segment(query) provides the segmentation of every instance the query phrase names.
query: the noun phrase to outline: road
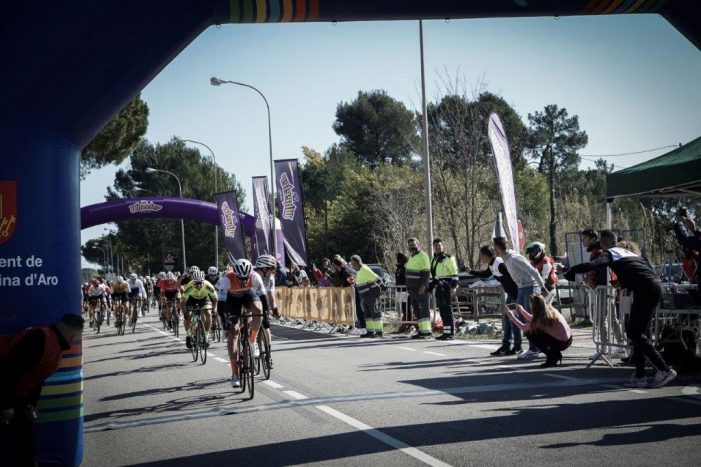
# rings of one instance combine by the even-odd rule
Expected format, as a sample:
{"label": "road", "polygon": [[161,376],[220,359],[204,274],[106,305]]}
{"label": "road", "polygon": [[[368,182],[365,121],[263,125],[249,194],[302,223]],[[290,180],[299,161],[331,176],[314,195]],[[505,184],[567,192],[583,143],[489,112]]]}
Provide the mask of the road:
{"label": "road", "polygon": [[85,407],[85,466],[137,465],[172,466],[340,464],[347,465],[637,465],[700,465],[701,457],[701,377],[681,375],[671,386],[655,390],[630,390],[620,386],[631,374],[631,368],[585,367],[592,343],[581,332],[558,368],[542,369],[511,357],[498,358],[487,356],[496,346],[494,341],[420,341],[392,338],[372,340],[330,335],[283,326],[273,326],[275,367],[269,382],[258,380],[253,401],[232,392],[224,343],[212,345],[207,365],[192,362],[183,342],[162,331],[152,312],[138,324],[136,333],[118,337],[113,327],[105,327],[99,336],[88,330],[84,335]]}

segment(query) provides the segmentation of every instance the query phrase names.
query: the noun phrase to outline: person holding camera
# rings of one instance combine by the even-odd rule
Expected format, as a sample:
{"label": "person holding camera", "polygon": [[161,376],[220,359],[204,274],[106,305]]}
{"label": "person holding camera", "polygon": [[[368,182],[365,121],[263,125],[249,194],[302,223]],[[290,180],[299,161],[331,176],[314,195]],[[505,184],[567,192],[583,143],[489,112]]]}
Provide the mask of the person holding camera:
{"label": "person holding camera", "polygon": [[676,371],[668,366],[658,351],[654,347],[648,334],[652,316],[662,297],[662,289],[660,281],[651,265],[639,255],[616,245],[617,235],[610,230],[601,230],[599,237],[600,243],[603,253],[593,261],[576,265],[567,270],[564,277],[569,281],[573,281],[576,273],[583,273],[603,267],[608,267],[617,275],[618,281],[622,288],[633,292],[633,298],[628,329],[628,336],[633,345],[633,357],[636,367],[635,371],[627,385],[628,387],[641,388],[648,386],[645,374],[645,356],[657,371],[650,387],[656,388],[664,386],[676,377]]}

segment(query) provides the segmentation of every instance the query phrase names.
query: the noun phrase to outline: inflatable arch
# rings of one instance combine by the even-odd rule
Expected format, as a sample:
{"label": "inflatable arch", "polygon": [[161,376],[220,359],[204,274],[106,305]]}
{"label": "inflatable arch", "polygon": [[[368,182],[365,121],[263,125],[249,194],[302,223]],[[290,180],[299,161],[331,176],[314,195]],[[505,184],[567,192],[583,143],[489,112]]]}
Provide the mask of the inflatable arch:
{"label": "inflatable arch", "polygon": [[[230,23],[387,20],[649,13],[661,14],[696,46],[701,48],[701,2],[694,0],[438,0],[427,1],[377,0],[76,0],[69,3],[45,0],[4,2],[0,19],[0,55],[10,66],[3,68],[3,85],[0,89],[0,140],[4,144],[0,172],[0,298],[3,304],[0,314],[0,334],[15,333],[27,325],[52,323],[64,313],[79,310],[80,259],[79,152],[118,111],[203,30],[214,24]],[[65,367],[49,382],[51,398],[42,401],[42,414],[37,427],[39,459],[63,465],[77,465],[82,457],[82,388],[81,349],[78,345],[64,361]]]}

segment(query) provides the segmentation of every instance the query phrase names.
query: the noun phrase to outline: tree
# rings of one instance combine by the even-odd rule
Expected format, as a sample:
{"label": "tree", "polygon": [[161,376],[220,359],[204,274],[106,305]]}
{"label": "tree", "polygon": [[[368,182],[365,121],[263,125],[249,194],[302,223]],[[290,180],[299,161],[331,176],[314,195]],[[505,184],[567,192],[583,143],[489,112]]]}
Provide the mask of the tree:
{"label": "tree", "polygon": [[[186,147],[182,141],[174,139],[166,144],[153,146],[144,139],[138,143],[130,158],[131,166],[130,170],[118,170],[113,187],[109,187],[106,199],[133,198],[143,196],[179,196],[177,182],[167,174],[145,172],[148,167],[170,171],[178,176],[182,184],[184,198],[197,199],[214,202],[214,166],[211,158],[203,157],[197,149]],[[142,219],[116,222],[118,229],[111,241],[115,252],[125,257],[134,268],[141,272],[162,270],[162,257],[164,253],[171,252],[178,256],[181,249],[180,221],[173,219]],[[204,267],[214,264],[215,259],[212,254],[214,246],[214,226],[193,221],[185,221],[186,245],[188,264]],[[239,205],[244,204],[245,192],[235,176],[226,172],[220,167],[218,171],[218,187],[221,191],[236,190]],[[223,242],[220,242],[219,259],[226,261],[227,257],[223,248]]]}
{"label": "tree", "polygon": [[138,95],[121,110],[82,151],[81,156],[80,174],[83,179],[92,170],[97,169],[109,164],[119,164],[124,161],[133,150],[147,131],[149,110],[147,105]]}
{"label": "tree", "polygon": [[580,131],[578,117],[576,116],[569,117],[566,108],[559,109],[557,105],[547,105],[542,112],[537,112],[528,115],[530,126],[529,146],[531,157],[538,161],[538,170],[547,176],[550,196],[550,246],[553,257],[558,255],[557,234],[557,218],[555,181],[557,174],[576,172],[580,159],[577,152],[587,144],[588,138],[585,131]]}
{"label": "tree", "polygon": [[341,145],[354,153],[359,161],[363,164],[374,166],[386,162],[397,164],[403,164],[410,161],[413,148],[418,147],[419,140],[416,121],[413,113],[406,108],[404,104],[388,96],[385,91],[376,90],[369,92],[359,91],[356,99],[349,103],[343,102],[337,105],[336,116],[333,128],[341,138]]}

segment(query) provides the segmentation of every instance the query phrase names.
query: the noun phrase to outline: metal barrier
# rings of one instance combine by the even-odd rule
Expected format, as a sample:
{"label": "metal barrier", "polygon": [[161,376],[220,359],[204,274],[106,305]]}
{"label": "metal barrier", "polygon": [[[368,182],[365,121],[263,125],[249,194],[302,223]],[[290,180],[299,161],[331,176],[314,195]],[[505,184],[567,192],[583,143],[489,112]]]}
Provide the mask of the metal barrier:
{"label": "metal barrier", "polygon": [[597,351],[592,360],[587,366],[588,369],[600,359],[604,360],[609,366],[614,367],[608,357],[610,349],[616,349],[620,352],[630,351],[631,347],[628,343],[625,330],[630,314],[630,306],[632,302],[632,294],[610,286],[598,286],[595,291],[592,310],[593,314],[592,319],[593,323],[592,338],[596,345]]}
{"label": "metal barrier", "polygon": [[556,284],[554,291],[554,295],[553,306],[564,315],[563,310],[570,310],[570,318],[574,319],[578,317],[586,318],[588,314],[591,318],[594,299],[594,291],[584,284],[570,284],[564,285]]}

